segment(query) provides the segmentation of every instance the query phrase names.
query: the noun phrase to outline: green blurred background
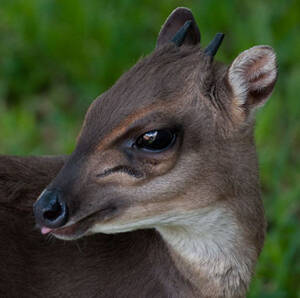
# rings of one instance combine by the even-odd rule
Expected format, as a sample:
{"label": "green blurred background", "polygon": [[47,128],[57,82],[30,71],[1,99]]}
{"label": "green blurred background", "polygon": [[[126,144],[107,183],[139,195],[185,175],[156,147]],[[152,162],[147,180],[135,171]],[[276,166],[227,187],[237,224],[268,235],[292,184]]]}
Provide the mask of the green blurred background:
{"label": "green blurred background", "polygon": [[268,44],[274,47],[278,55],[279,69],[279,79],[271,99],[259,113],[256,129],[263,195],[269,225],[267,238],[248,297],[300,297],[300,233],[299,226],[300,208],[299,204],[300,190],[300,97],[300,1],[259,1],[255,0],[239,1],[229,1],[203,0],[199,1],[153,0],[88,1],[68,0],[0,0],[0,153],[24,155],[35,154],[64,154],[72,151],[86,110],[93,99],[113,84],[116,79],[142,56],[152,51],[161,25],[172,10],[178,6],[186,6],[192,9],[202,33],[202,44],[206,45],[217,31],[226,32],[226,38],[217,56],[219,60],[229,63],[243,50],[258,44]]}

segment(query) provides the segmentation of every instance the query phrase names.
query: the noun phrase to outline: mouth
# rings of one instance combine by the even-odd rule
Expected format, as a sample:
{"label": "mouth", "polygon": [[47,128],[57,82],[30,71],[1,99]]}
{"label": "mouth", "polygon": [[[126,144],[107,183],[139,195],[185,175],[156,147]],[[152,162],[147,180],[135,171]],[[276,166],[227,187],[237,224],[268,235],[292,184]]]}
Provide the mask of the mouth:
{"label": "mouth", "polygon": [[53,229],[43,226],[40,229],[42,234],[45,235],[50,234],[54,236],[59,239],[68,240],[73,240],[78,239],[89,234],[88,231],[91,226],[96,222],[102,221],[101,222],[107,221],[113,217],[117,212],[118,208],[114,205],[109,206],[104,208],[82,218],[74,223],[70,223],[60,228]]}

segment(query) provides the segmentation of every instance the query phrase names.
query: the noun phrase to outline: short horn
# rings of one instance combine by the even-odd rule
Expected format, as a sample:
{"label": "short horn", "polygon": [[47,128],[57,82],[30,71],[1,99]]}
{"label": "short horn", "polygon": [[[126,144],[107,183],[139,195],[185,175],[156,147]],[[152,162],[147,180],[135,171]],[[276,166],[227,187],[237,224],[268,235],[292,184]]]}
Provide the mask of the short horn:
{"label": "short horn", "polygon": [[214,38],[206,48],[205,47],[204,53],[212,58],[214,57],[218,50],[222,42],[225,35],[222,33],[217,33]]}
{"label": "short horn", "polygon": [[182,27],[178,30],[174,36],[171,41],[176,44],[176,46],[180,47],[183,43],[187,33],[192,23],[192,20],[187,20]]}

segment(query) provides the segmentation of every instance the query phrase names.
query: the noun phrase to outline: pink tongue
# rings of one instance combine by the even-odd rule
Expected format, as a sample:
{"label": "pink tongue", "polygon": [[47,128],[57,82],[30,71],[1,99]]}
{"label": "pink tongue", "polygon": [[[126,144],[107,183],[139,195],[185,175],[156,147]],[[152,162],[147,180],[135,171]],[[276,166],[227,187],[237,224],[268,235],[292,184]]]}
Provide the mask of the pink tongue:
{"label": "pink tongue", "polygon": [[47,234],[53,230],[47,227],[42,227],[41,230],[42,235],[43,234]]}

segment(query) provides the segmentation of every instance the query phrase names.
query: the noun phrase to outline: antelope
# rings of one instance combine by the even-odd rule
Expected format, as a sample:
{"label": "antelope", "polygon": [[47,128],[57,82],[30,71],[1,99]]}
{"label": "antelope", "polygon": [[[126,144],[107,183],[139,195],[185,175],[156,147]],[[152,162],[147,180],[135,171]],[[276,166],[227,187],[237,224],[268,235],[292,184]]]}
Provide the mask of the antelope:
{"label": "antelope", "polygon": [[[260,192],[257,158],[253,134],[255,110],[264,104],[270,96],[276,81],[277,73],[275,52],[268,46],[255,46],[239,54],[229,66],[214,61],[214,57],[223,39],[224,34],[218,34],[204,50],[200,46],[200,32],[191,11],[186,8],[176,8],[160,29],[155,50],[148,56],[142,59],[116,82],[114,86],[96,99],[88,110],[73,153],[69,156],[20,157],[0,156],[0,231],[1,238],[0,297],[245,297],[258,257],[263,246],[265,231],[264,212]],[[71,241],[48,240],[46,236]]]}

